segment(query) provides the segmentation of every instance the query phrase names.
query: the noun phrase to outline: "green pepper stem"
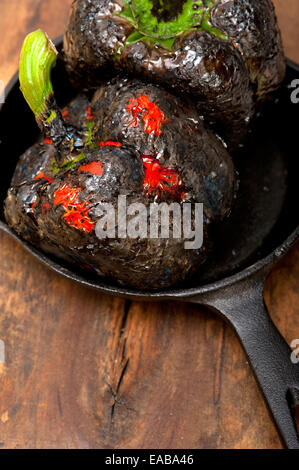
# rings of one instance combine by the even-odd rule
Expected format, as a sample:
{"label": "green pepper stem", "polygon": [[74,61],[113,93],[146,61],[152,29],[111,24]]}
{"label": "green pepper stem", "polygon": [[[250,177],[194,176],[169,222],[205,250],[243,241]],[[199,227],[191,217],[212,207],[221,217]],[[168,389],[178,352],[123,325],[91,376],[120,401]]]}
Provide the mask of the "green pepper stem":
{"label": "green pepper stem", "polygon": [[51,71],[56,64],[56,60],[58,53],[53,43],[41,29],[31,33],[25,38],[22,49],[20,59],[20,68],[19,72],[20,88],[28,104],[35,116],[37,123],[46,136],[52,140],[58,151],[57,159],[61,162],[68,158],[69,145],[66,141],[70,131],[67,127],[55,100],[51,78]]}
{"label": "green pepper stem", "polygon": [[47,102],[53,94],[53,89],[51,81],[51,70],[56,64],[56,58],[58,53],[53,43],[41,29],[31,33],[25,38],[22,49],[20,59],[20,68],[19,72],[20,86],[22,92],[27,102],[37,119],[41,119],[47,108]]}

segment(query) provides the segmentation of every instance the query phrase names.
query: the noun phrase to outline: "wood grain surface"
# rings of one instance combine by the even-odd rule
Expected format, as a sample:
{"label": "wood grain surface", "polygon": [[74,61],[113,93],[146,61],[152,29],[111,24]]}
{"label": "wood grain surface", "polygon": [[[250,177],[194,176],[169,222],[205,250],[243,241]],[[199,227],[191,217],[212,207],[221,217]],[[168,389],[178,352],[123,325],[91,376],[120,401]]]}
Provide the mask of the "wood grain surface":
{"label": "wood grain surface", "polygon": [[[5,234],[0,233],[1,252],[0,269],[0,339],[5,344],[5,363],[0,363],[0,447],[5,448],[270,448],[280,448],[281,444],[245,356],[231,328],[211,313],[192,305],[135,303],[102,295],[77,285],[48,270]],[[0,0],[0,78],[6,82],[16,70],[22,40],[27,33],[39,27],[45,29],[52,38],[63,32],[71,0]],[[298,244],[276,267],[267,282],[265,296],[272,317],[289,343],[299,336],[299,248]],[[275,0],[287,55],[299,62],[299,0]]]}

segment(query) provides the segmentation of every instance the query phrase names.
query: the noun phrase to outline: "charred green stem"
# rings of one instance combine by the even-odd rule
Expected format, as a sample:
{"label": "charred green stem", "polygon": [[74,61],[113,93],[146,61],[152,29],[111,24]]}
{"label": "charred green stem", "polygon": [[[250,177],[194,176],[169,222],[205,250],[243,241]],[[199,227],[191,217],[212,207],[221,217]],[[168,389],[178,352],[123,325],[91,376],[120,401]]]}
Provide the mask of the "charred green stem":
{"label": "charred green stem", "polygon": [[[214,0],[187,0],[176,2],[180,4],[181,10],[174,14],[175,6],[173,0],[163,0],[163,2],[152,0],[123,0],[124,9],[118,14],[131,23],[135,30],[128,36],[125,46],[144,40],[153,44],[158,44],[171,51],[177,38],[182,35],[193,30],[204,30],[223,40],[228,40],[228,37],[219,29],[212,26],[211,21],[211,10],[215,5]],[[165,19],[163,14],[167,14],[171,13],[171,19]]]}
{"label": "charred green stem", "polygon": [[20,88],[28,104],[35,116],[37,123],[45,136],[51,139],[57,150],[57,160],[59,164],[70,158],[72,147],[72,137],[73,133],[71,128],[67,126],[56,103],[51,80],[51,72],[56,63],[58,53],[53,43],[41,29],[31,33],[26,37],[21,51],[19,76],[20,82]]}

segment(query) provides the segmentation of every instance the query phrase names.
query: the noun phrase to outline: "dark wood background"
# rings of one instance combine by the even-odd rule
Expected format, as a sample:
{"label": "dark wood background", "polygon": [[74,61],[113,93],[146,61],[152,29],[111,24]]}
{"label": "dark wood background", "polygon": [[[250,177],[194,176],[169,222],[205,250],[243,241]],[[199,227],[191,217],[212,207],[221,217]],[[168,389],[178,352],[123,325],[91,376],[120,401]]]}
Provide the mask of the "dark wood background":
{"label": "dark wood background", "polygon": [[[0,269],[0,337],[5,343],[6,362],[0,365],[0,446],[6,448],[280,448],[280,442],[243,352],[231,328],[210,313],[190,305],[131,303],[90,291],[56,275],[38,262],[5,234],[0,233],[1,250]],[[63,32],[71,0],[1,0],[0,31],[0,78],[6,82],[16,70],[22,40],[27,33],[39,27],[45,29],[52,38]],[[299,248],[298,244],[274,270],[266,285],[265,298],[272,317],[289,343],[299,336]],[[275,0],[287,55],[299,63],[299,0]]]}

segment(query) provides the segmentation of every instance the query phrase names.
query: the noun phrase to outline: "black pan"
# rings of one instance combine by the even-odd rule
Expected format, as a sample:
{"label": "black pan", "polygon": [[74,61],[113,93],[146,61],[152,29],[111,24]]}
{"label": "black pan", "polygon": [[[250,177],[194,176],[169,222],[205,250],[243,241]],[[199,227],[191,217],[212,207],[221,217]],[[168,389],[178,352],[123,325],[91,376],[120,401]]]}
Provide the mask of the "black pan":
{"label": "black pan", "polygon": [[[297,151],[298,121],[298,107],[290,99],[291,91],[288,86],[294,78],[299,78],[299,67],[288,61],[286,81],[275,103],[267,104],[263,115],[256,122],[248,143],[236,156],[236,165],[240,175],[240,189],[231,217],[215,233],[217,249],[202,273],[177,288],[152,292],[124,288],[79,271],[50,256],[45,255],[23,241],[6,225],[2,207],[18,157],[36,140],[38,132],[34,119],[19,90],[18,77],[14,77],[6,89],[6,101],[0,112],[0,147],[2,162],[0,193],[0,228],[9,234],[36,257],[55,271],[70,279],[108,294],[117,295],[135,300],[162,301],[176,300],[195,303],[209,307],[226,319],[234,328],[246,352],[264,396],[285,445],[289,448],[299,448],[299,439],[295,421],[295,409],[299,404],[299,365],[291,362],[291,350],[270,319],[265,306],[263,296],[264,282],[276,261],[280,259],[299,236],[298,185],[298,158]],[[74,94],[64,70],[63,63],[59,60],[53,76],[55,92],[60,105],[65,104]],[[61,39],[55,43],[61,47]]]}

